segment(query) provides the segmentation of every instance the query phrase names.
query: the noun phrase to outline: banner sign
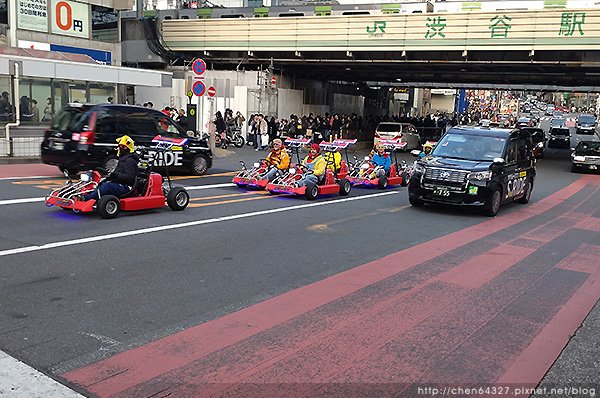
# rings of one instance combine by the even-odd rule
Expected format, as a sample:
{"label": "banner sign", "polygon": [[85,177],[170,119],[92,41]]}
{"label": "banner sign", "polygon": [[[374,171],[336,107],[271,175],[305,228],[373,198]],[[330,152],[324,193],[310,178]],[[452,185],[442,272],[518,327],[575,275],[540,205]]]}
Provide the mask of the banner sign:
{"label": "banner sign", "polygon": [[89,38],[90,22],[90,13],[89,9],[90,5],[67,0],[51,0],[51,7],[52,14],[51,23],[51,33],[78,37]]}
{"label": "banner sign", "polygon": [[47,0],[18,0],[18,8],[17,25],[19,29],[37,31],[47,33],[48,31],[48,17]]}

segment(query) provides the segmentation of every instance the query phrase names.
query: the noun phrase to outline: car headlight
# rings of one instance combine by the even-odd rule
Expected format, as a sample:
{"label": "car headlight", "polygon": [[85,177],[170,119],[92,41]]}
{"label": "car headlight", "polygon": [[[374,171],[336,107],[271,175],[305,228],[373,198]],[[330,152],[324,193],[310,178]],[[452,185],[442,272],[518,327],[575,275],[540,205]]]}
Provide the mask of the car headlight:
{"label": "car headlight", "polygon": [[538,148],[542,148],[544,147],[544,143],[543,142],[539,142],[537,145]]}
{"label": "car headlight", "polygon": [[89,182],[91,180],[91,176],[87,173],[82,173],[80,176],[80,180],[85,182]]}
{"label": "car headlight", "polygon": [[296,169],[294,168],[290,168],[289,171],[289,173],[293,175],[294,174],[296,173]]}
{"label": "car headlight", "polygon": [[573,160],[577,162],[585,162],[585,156],[574,156]]}
{"label": "car headlight", "polygon": [[417,163],[415,163],[414,168],[414,173],[421,174],[425,172],[425,167]]}
{"label": "car headlight", "polygon": [[365,170],[369,168],[371,166],[367,163],[365,163],[360,166],[361,169],[365,169]]}
{"label": "car headlight", "polygon": [[488,170],[489,171],[486,171],[474,172],[470,174],[469,179],[475,180],[482,181],[490,180],[492,176],[492,172]]}

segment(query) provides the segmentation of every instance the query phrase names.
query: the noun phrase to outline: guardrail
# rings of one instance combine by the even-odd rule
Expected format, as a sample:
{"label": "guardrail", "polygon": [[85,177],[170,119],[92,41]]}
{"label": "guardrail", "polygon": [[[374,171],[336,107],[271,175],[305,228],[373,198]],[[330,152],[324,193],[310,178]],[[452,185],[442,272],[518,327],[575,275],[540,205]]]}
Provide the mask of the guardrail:
{"label": "guardrail", "polygon": [[5,157],[38,157],[41,153],[41,144],[43,140],[43,137],[11,137],[9,142],[6,138],[0,138],[0,158]]}
{"label": "guardrail", "polygon": [[490,12],[406,14],[270,18],[167,20],[162,21],[162,32],[165,42],[171,49],[179,51],[379,51],[499,50],[587,50],[600,49],[600,9],[564,9],[559,10],[517,11],[507,10]]}

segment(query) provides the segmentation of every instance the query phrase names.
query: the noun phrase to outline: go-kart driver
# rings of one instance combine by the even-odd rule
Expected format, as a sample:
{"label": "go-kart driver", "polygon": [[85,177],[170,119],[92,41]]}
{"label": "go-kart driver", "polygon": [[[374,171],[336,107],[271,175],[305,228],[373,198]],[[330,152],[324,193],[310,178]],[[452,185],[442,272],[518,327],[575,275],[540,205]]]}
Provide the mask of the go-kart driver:
{"label": "go-kart driver", "polygon": [[320,154],[320,148],[318,144],[311,144],[309,154],[302,162],[302,166],[307,170],[304,174],[302,179],[297,181],[297,186],[307,185],[308,183],[317,184],[322,177],[325,173],[326,169],[326,160]]}
{"label": "go-kart driver", "polygon": [[381,167],[377,172],[377,177],[379,178],[385,176],[389,176],[391,165],[391,160],[389,154],[385,151],[385,147],[382,143],[378,143],[375,148],[375,152],[372,156],[371,161],[373,165]]}
{"label": "go-kart driver", "polygon": [[433,148],[433,146],[430,142],[426,142],[423,146],[423,150],[422,151],[419,155],[418,157],[419,159],[424,157],[430,154]]}
{"label": "go-kart driver", "polygon": [[267,172],[266,176],[270,182],[277,176],[281,176],[285,170],[289,167],[290,162],[290,158],[280,139],[274,139],[272,143],[272,149],[266,158],[266,163],[271,166],[274,166]]}
{"label": "go-kart driver", "polygon": [[92,199],[99,199],[98,191],[100,196],[111,195],[119,197],[130,191],[134,183],[137,172],[137,168],[139,160],[138,155],[134,153],[134,142],[129,136],[125,135],[116,140],[118,144],[118,163],[114,170],[108,175],[106,180],[99,185],[98,189],[84,196],[84,201]]}

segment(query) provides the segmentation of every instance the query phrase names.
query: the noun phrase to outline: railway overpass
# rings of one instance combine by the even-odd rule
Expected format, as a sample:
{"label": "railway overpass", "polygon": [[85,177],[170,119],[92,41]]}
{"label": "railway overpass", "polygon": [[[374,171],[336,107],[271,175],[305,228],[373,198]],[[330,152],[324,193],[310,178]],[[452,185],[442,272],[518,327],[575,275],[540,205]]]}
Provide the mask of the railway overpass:
{"label": "railway overpass", "polygon": [[600,9],[565,9],[558,10],[474,12],[470,13],[440,13],[269,18],[212,19],[173,19],[161,21],[159,27],[164,46],[173,51],[186,54],[189,58],[202,57],[215,68],[239,68],[254,69],[271,61],[286,74],[326,80],[387,82],[399,85],[441,87],[498,87],[523,89],[600,92]]}

